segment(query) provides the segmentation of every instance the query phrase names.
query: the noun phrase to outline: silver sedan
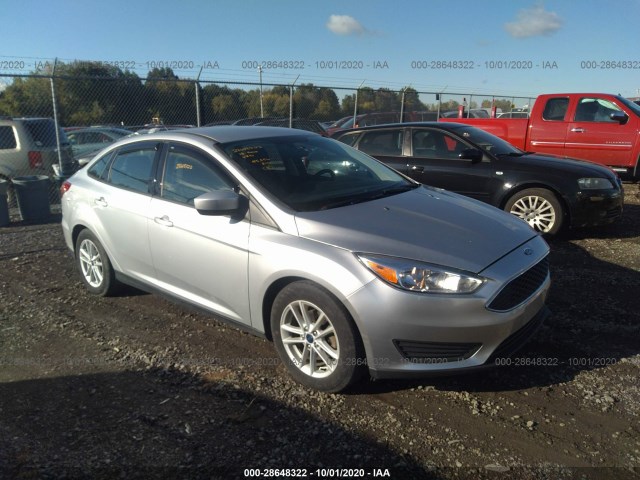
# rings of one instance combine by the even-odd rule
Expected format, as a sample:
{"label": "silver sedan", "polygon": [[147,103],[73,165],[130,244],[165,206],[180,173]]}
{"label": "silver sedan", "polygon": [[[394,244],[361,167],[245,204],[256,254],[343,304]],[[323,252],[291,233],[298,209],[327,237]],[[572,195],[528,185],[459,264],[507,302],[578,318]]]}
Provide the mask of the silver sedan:
{"label": "silver sedan", "polygon": [[123,282],[185,302],[270,339],[291,376],[304,385],[324,391],[342,391],[368,373],[377,378],[423,375],[487,366],[512,353],[531,336],[546,316],[545,298],[549,287],[548,246],[527,224],[509,214],[466,197],[420,185],[370,157],[339,142],[304,131],[272,127],[221,126],[158,133],[116,142],[62,185],[62,229],[86,289],[97,295],[113,295]]}

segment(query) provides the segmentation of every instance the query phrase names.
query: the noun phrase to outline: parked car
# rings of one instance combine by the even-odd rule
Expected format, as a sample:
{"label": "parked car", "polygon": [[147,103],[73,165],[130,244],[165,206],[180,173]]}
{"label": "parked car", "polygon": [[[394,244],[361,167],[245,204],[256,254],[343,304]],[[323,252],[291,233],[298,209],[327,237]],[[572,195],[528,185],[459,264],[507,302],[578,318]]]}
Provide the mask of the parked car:
{"label": "parked car", "polygon": [[[491,118],[490,109],[486,108],[480,108],[478,109],[465,109],[463,113],[464,118]],[[459,114],[460,113],[456,110],[452,111],[448,111],[441,114],[441,118],[458,118]],[[497,115],[501,115],[501,113],[497,113]]]}
{"label": "parked car", "polygon": [[[71,175],[77,168],[77,163],[74,159],[71,147],[63,130],[59,129],[57,138],[56,133],[55,122],[49,118],[24,118],[0,117],[0,179],[9,180],[16,177],[38,175],[52,176],[58,174]],[[15,203],[13,189],[9,183],[8,197],[10,205]],[[59,152],[57,145],[58,137],[61,147]],[[54,173],[54,165],[58,167]]]}
{"label": "parked car", "polygon": [[338,131],[342,130],[374,125],[400,122],[400,112],[375,112],[373,113],[366,113],[357,115],[354,120],[354,116],[345,117],[342,122],[338,125],[333,126],[327,129],[328,135],[332,135]]}
{"label": "parked car", "polygon": [[507,211],[523,219],[539,232],[551,235],[558,233],[563,225],[579,227],[609,224],[621,217],[624,195],[621,180],[611,169],[590,162],[564,159],[553,156],[527,153],[514,147],[505,141],[480,129],[457,123],[422,123],[410,123],[364,128],[338,133],[335,138],[373,156],[399,171],[424,184],[449,190],[480,200]]}
{"label": "parked car", "polygon": [[341,130],[376,125],[401,122],[401,114],[404,122],[429,121],[438,121],[438,111],[422,110],[424,111],[415,111],[393,112],[376,112],[360,114],[355,117],[355,122],[353,115],[344,118],[336,122],[326,129],[329,137]]}
{"label": "parked car", "polygon": [[[326,129],[317,121],[306,119],[292,119],[291,122],[292,128],[310,131],[323,136],[328,136]],[[265,120],[257,123],[254,125],[263,126],[272,126],[288,128],[290,123],[288,117],[283,119],[279,119]]]}
{"label": "parked car", "polygon": [[111,143],[121,138],[133,133],[129,130],[112,127],[90,127],[80,129],[74,128],[68,131],[65,129],[68,140],[72,147],[73,153],[75,157],[83,157],[92,152],[96,152]]}
{"label": "parked car", "polygon": [[496,135],[523,150],[591,161],[605,165],[636,180],[640,180],[640,107],[631,101],[618,95],[598,93],[562,93],[539,95],[533,105],[528,119],[506,118],[489,119],[457,118],[444,118],[440,121],[453,121],[472,125]]}
{"label": "parked car", "polygon": [[496,118],[529,118],[529,114],[528,112],[520,111],[512,111],[514,112],[510,112],[500,113],[496,115]]}
{"label": "parked car", "polygon": [[181,124],[170,125],[160,124],[148,124],[143,127],[137,130],[130,135],[144,135],[157,132],[173,130],[189,128],[193,128],[193,125]]}
{"label": "parked car", "polygon": [[[494,364],[525,342],[547,316],[545,301],[549,285],[548,247],[543,238],[514,216],[463,196],[420,185],[374,159],[339,142],[301,130],[266,127],[219,127],[164,132],[118,141],[62,185],[62,227],[66,244],[73,253],[84,286],[95,295],[112,295],[120,281],[188,303],[270,339],[292,377],[306,386],[327,391],[340,391],[355,383],[367,370],[378,378],[450,372]],[[343,168],[343,175],[335,175],[333,170],[310,168],[317,162]]]}

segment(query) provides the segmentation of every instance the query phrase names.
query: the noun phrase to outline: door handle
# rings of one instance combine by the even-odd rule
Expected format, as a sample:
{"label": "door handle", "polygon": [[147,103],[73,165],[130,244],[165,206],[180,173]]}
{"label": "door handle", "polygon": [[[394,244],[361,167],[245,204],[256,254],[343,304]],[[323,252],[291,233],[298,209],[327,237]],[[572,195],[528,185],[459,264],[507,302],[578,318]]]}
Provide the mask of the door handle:
{"label": "door handle", "polygon": [[573,128],[572,127],[571,132],[581,133],[584,133],[585,131],[585,129],[576,127],[577,128]]}
{"label": "door handle", "polygon": [[410,167],[411,172],[419,173],[423,173],[424,171],[424,166],[420,166],[414,165]]}
{"label": "door handle", "polygon": [[107,207],[108,206],[108,202],[106,201],[104,197],[102,197],[94,199],[94,203],[99,206],[103,207]]}
{"label": "door handle", "polygon": [[173,222],[171,221],[167,215],[165,215],[161,217],[155,217],[154,220],[157,224],[167,227],[171,227],[173,226]]}

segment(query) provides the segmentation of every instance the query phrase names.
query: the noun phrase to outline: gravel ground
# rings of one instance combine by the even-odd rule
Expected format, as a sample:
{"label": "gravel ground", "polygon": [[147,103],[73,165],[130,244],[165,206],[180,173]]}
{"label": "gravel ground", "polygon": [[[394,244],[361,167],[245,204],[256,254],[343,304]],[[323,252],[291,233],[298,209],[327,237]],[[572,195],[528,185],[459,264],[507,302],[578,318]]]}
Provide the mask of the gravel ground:
{"label": "gravel ground", "polygon": [[129,289],[116,298],[93,298],[82,288],[62,238],[58,217],[53,214],[50,223],[29,226],[16,222],[0,230],[0,478],[145,478],[154,477],[207,478],[294,477],[327,478],[388,475],[392,478],[582,479],[601,478],[640,478],[640,351],[637,301],[640,284],[640,195],[637,185],[626,184],[625,216],[620,223],[606,228],[575,231],[551,241],[552,287],[548,302],[553,314],[531,342],[511,359],[511,365],[471,375],[410,381],[367,381],[348,394],[323,394],[301,387],[288,378],[270,343],[155,296]]}

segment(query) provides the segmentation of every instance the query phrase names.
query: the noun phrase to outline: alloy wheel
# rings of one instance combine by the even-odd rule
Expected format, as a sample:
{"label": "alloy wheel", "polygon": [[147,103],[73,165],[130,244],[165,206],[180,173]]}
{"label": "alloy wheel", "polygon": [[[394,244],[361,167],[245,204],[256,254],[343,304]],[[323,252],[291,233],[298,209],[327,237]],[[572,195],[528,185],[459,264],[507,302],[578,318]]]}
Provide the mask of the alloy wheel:
{"label": "alloy wheel", "polygon": [[80,243],[79,254],[79,260],[82,274],[86,281],[91,287],[98,288],[102,285],[104,277],[104,271],[102,259],[99,251],[96,245],[89,239],[85,239]]}
{"label": "alloy wheel", "polygon": [[284,348],[291,361],[300,371],[313,378],[323,378],[329,376],[335,370],[340,358],[340,347],[335,328],[328,316],[318,307],[309,301],[298,300],[288,304],[283,311],[280,321],[280,331]]}
{"label": "alloy wheel", "polygon": [[556,213],[554,207],[548,200],[543,197],[530,195],[521,198],[516,201],[510,209],[510,213],[526,221],[533,228],[537,231],[544,233],[550,232],[554,227],[556,220]]}

